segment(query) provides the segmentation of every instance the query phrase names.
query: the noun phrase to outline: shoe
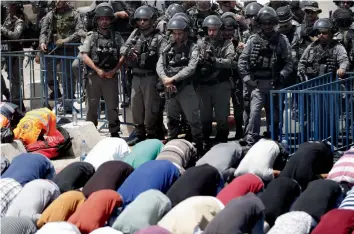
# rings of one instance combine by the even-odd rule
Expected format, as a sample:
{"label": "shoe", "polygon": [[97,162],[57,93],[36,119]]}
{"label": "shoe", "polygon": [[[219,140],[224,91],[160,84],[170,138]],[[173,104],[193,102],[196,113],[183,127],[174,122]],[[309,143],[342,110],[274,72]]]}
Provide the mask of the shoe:
{"label": "shoe", "polygon": [[121,108],[124,108],[129,107],[130,103],[130,99],[131,98],[127,97],[125,99],[121,104]]}
{"label": "shoe", "polygon": [[145,139],[137,137],[136,137],[131,140],[127,142],[128,146],[133,146],[140,142],[144,141]]}
{"label": "shoe", "polygon": [[111,137],[120,138],[120,134],[117,132],[113,133],[111,133]]}

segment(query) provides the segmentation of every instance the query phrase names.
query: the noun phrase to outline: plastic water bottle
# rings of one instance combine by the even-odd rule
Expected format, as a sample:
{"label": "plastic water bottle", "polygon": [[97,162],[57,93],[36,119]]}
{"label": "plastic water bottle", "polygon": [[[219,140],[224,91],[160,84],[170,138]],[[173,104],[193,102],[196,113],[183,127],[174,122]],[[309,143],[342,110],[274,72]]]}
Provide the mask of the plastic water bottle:
{"label": "plastic water bottle", "polygon": [[87,155],[87,145],[85,141],[86,140],[83,140],[80,146],[80,161],[84,161]]}
{"label": "plastic water bottle", "polygon": [[285,139],[287,138],[282,138],[281,145],[287,150],[285,151],[289,151],[288,146],[289,148],[288,141]]}
{"label": "plastic water bottle", "polygon": [[77,126],[78,124],[77,116],[77,112],[75,108],[73,106],[72,111],[72,118],[73,126]]}

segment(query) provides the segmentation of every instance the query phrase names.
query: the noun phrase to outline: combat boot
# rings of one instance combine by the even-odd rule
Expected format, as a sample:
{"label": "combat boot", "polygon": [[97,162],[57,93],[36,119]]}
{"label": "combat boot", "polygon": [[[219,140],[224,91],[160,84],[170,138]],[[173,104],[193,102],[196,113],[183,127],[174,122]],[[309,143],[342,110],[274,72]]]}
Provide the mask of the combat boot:
{"label": "combat boot", "polygon": [[127,142],[128,146],[133,146],[139,143],[140,142],[144,141],[145,139],[146,141],[146,136],[137,136],[135,137],[131,140]]}

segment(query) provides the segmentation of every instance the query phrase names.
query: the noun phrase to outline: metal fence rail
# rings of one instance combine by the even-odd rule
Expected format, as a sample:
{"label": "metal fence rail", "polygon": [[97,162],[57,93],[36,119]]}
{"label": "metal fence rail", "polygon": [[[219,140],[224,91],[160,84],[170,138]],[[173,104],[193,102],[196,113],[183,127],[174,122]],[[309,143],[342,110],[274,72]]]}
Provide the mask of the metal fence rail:
{"label": "metal fence rail", "polygon": [[[294,152],[301,143],[312,140],[315,141],[329,139],[333,146],[347,148],[353,143],[354,133],[354,75],[350,73],[348,78],[343,79],[339,79],[331,74],[327,74],[323,76],[280,90],[275,90],[271,91],[270,106],[279,105],[279,113],[275,113],[271,107],[271,127],[272,139],[279,140],[282,138],[287,140],[290,152]],[[278,127],[274,121],[277,114],[280,120]],[[276,136],[274,133],[277,127],[282,136]]]}

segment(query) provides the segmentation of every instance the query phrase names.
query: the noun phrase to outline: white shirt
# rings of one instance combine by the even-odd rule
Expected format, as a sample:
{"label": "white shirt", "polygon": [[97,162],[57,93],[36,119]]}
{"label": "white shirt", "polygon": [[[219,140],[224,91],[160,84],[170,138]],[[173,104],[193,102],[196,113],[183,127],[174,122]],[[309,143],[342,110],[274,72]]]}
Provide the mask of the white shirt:
{"label": "white shirt", "polygon": [[96,171],[100,165],[108,161],[115,160],[121,160],[130,153],[130,149],[125,140],[124,140],[120,138],[104,138],[95,145],[94,147],[88,154],[84,161],[89,163],[93,165],[95,169]]}
{"label": "white shirt", "polygon": [[101,227],[103,228],[99,228],[90,233],[91,234],[123,234],[123,233],[110,227]]}
{"label": "white shirt", "polygon": [[73,224],[66,222],[52,222],[45,224],[42,228],[37,231],[36,234],[81,234],[81,233],[77,227]]}

